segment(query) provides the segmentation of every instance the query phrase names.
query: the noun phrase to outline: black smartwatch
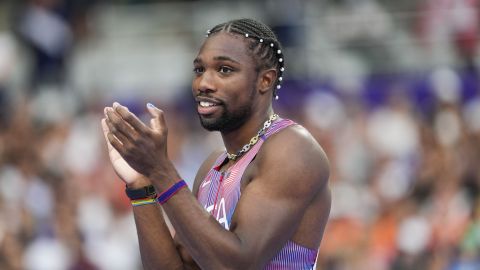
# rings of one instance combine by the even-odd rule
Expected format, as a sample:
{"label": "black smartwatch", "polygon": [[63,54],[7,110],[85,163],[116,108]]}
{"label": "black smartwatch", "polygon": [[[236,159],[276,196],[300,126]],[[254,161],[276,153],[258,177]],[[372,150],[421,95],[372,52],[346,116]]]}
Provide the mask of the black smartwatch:
{"label": "black smartwatch", "polygon": [[152,198],[156,197],[157,194],[155,189],[153,185],[149,185],[138,189],[129,189],[127,186],[125,190],[127,196],[132,200],[136,200],[148,198]]}

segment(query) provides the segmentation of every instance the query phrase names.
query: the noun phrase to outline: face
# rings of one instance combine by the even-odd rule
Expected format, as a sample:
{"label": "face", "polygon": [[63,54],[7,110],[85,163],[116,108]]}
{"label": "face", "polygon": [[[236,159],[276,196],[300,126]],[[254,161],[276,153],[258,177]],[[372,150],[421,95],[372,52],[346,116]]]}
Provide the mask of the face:
{"label": "face", "polygon": [[247,44],[243,37],[229,33],[220,32],[206,39],[200,50],[198,55],[194,61],[194,77],[192,85],[193,94],[197,103],[197,111],[199,115],[202,126],[211,131],[215,130],[225,132],[235,130],[242,125],[250,118],[255,105],[257,72],[251,55],[248,51]]}

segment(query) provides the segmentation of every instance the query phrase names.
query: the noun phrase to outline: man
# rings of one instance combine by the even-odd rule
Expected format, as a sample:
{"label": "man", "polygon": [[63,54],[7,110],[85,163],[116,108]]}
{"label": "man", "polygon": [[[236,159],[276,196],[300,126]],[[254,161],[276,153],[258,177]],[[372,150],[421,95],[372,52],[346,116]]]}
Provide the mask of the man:
{"label": "man", "polygon": [[[282,119],[273,112],[272,100],[280,86],[284,69],[283,54],[279,43],[270,28],[254,20],[242,19],[221,24],[211,29],[194,62],[194,76],[192,89],[201,123],[205,129],[220,131],[226,149],[213,152],[204,162],[197,173],[192,193],[186,187],[167,154],[167,127],[162,111],[148,103],[147,108],[152,117],[148,127],[125,107],[117,103],[105,109],[105,118],[102,123],[114,169],[127,186],[127,194],[131,198],[138,235],[143,266],[147,269],[312,269],[330,210],[331,199],[327,183],[329,175],[328,161],[322,149],[306,129],[286,119]],[[164,210],[176,231],[172,239],[159,208]]]}

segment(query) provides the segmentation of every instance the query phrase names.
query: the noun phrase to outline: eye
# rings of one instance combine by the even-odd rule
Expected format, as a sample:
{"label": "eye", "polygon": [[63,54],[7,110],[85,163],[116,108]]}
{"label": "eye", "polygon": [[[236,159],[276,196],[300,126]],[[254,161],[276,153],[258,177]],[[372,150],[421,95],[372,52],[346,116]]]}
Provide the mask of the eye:
{"label": "eye", "polygon": [[204,72],[204,68],[202,67],[195,67],[194,66],[193,71],[195,74],[200,74]]}
{"label": "eye", "polygon": [[228,74],[232,72],[233,70],[233,69],[227,66],[222,66],[219,68],[219,72],[221,73]]}

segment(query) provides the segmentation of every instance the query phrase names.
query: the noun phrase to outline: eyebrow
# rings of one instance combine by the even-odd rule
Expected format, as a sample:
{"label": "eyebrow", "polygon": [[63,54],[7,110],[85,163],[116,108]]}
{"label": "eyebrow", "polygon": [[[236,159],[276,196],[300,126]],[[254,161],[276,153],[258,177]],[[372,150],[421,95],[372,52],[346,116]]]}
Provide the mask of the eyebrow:
{"label": "eyebrow", "polygon": [[[239,62],[227,56],[217,56],[213,58],[216,61],[229,61],[237,64],[241,64]],[[198,64],[204,62],[201,59],[201,58],[196,57],[198,58],[195,58],[193,62],[194,64]]]}
{"label": "eyebrow", "polygon": [[213,60],[222,61],[228,61],[233,62],[239,64],[239,62],[227,56],[217,56],[213,58],[215,59]]}

